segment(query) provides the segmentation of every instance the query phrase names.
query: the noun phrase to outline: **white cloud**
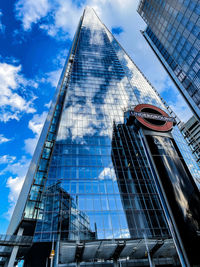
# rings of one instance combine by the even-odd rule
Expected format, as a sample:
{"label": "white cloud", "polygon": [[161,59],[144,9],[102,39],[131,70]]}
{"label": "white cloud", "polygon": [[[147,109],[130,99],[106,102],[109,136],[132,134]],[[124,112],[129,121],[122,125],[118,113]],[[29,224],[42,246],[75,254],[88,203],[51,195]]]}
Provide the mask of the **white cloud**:
{"label": "white cloud", "polygon": [[19,0],[16,4],[16,10],[17,18],[21,20],[23,25],[24,30],[30,30],[32,26],[33,23],[37,23],[42,17],[46,16],[49,10],[50,6],[48,0]]}
{"label": "white cloud", "polygon": [[46,107],[48,110],[50,108],[52,101],[50,101],[43,106]]}
{"label": "white cloud", "polygon": [[25,177],[18,177],[18,176],[14,178],[10,176],[7,181],[7,182],[6,186],[8,187],[10,191],[8,196],[9,206],[8,210],[5,215],[6,218],[9,219],[11,218],[14,208],[18,198],[20,192],[23,184],[24,180]]}
{"label": "white cloud", "polygon": [[1,156],[0,157],[0,164],[6,164],[14,162],[14,160],[17,158],[15,156],[5,155]]}
{"label": "white cloud", "polygon": [[41,131],[45,120],[47,115],[47,112],[46,111],[44,112],[40,115],[39,114],[35,114],[32,119],[33,120],[30,120],[28,125],[29,129],[31,129],[33,133],[37,134],[38,135],[39,135]]}
{"label": "white cloud", "polygon": [[47,113],[45,110],[43,113],[39,115],[40,114],[35,114],[31,120],[29,122],[28,126],[31,131],[35,134],[35,137],[33,138],[29,138],[24,141],[25,143],[25,151],[30,154],[32,155],[34,151],[38,140],[43,126],[46,118],[47,117]]}
{"label": "white cloud", "polygon": [[108,167],[105,167],[99,175],[98,178],[99,179],[101,180],[108,179],[115,181],[116,181],[116,177],[114,169],[113,170],[112,166]]}
{"label": "white cloud", "polygon": [[[20,116],[24,113],[34,113],[35,111],[33,104],[34,96],[29,96],[25,88],[27,85],[36,87],[37,85],[35,82],[27,81],[21,73],[21,65],[16,66],[11,64],[4,63],[0,63],[0,108],[1,114],[0,121],[6,122],[12,119],[19,120]],[[21,90],[19,95],[18,90]]]}
{"label": "white cloud", "polygon": [[18,176],[25,176],[25,174],[26,174],[29,162],[29,161],[24,155],[20,160],[16,160],[15,156],[8,156],[13,158],[13,159],[0,173],[1,175],[6,173],[8,172],[14,174],[16,174]]}
{"label": "white cloud", "polygon": [[5,143],[10,141],[12,140],[7,138],[2,134],[0,134],[0,144]]}
{"label": "white cloud", "polygon": [[55,70],[48,73],[47,76],[46,80],[45,81],[50,83],[53,87],[57,87],[58,83],[62,70],[62,68]]}
{"label": "white cloud", "polygon": [[37,135],[33,138],[29,138],[24,141],[25,145],[25,148],[26,152],[32,155],[33,155],[34,151],[36,147],[39,136]]}
{"label": "white cloud", "polygon": [[82,15],[83,8],[78,7],[70,0],[66,1],[60,0],[56,0],[52,9],[52,13],[51,14],[52,18],[52,22],[50,23],[44,23],[40,25],[40,28],[45,30],[51,36],[57,36],[58,32],[60,37],[62,36],[73,38],[74,33],[74,29],[76,29],[79,20],[81,15]]}
{"label": "white cloud", "polygon": [[[16,16],[22,23],[24,30],[30,30],[33,24],[40,22],[40,28],[45,30],[51,36],[57,36],[58,31],[62,30],[66,35],[66,33],[72,38],[74,33],[74,29],[77,25],[78,22],[81,15],[82,9],[78,8],[73,2],[69,0],[67,1],[57,0],[53,2],[46,0],[19,0],[16,4],[15,10],[16,12]],[[41,19],[45,18],[43,23],[41,23]]]}
{"label": "white cloud", "polygon": [[7,173],[11,174],[7,180],[6,185],[7,188],[9,188],[9,193],[8,198],[9,206],[8,211],[3,215],[9,220],[11,216],[15,205],[22,187],[27,170],[29,166],[30,160],[25,157],[22,157],[19,161],[18,159],[17,161],[15,156],[7,156],[7,155],[3,158],[6,160],[7,158],[7,166],[1,171],[0,175]]}

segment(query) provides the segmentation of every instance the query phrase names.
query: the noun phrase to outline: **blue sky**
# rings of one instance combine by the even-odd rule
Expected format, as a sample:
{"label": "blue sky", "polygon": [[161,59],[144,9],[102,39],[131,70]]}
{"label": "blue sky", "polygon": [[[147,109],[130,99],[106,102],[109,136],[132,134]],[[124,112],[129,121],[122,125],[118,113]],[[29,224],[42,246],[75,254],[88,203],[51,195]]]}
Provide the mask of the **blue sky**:
{"label": "blue sky", "polygon": [[145,24],[136,11],[138,4],[138,0],[59,0],[21,0],[11,1],[1,1],[0,8],[0,110],[1,114],[0,121],[0,177],[1,181],[0,208],[0,234],[5,232],[24,179],[32,155],[52,98],[75,31],[85,5],[93,6],[99,16],[116,37],[135,62],[150,81],[174,109],[181,118],[189,118],[190,114],[183,100],[149,47],[141,35],[140,30],[145,28]]}

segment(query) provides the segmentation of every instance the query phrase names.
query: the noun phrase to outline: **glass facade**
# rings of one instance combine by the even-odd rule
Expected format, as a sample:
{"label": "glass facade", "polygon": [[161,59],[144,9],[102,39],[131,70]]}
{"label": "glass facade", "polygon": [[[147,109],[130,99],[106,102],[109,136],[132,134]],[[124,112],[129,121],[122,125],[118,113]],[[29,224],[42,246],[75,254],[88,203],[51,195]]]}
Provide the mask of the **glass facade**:
{"label": "glass facade", "polygon": [[121,198],[131,238],[142,238],[144,234],[147,238],[154,237],[165,237],[169,236],[168,228],[163,215],[163,210],[161,206],[156,188],[149,164],[138,132],[133,127],[122,124],[114,125],[113,129],[112,152],[112,158],[114,166]]}
{"label": "glass facade", "polygon": [[[91,9],[86,9],[75,45],[71,72],[67,76],[69,81],[66,89],[65,83],[62,87],[59,101],[56,107],[34,179],[34,183],[31,188],[24,215],[25,218],[37,218],[38,222],[36,227],[35,236],[35,241],[49,241],[56,238],[60,228],[63,236],[67,236],[72,239],[78,239],[82,236],[86,236],[89,228],[100,239],[141,237],[145,229],[148,236],[156,236],[156,232],[162,235],[167,234],[167,227],[164,222],[163,215],[149,169],[141,144],[138,144],[137,151],[143,155],[137,168],[138,174],[134,174],[138,181],[138,187],[145,191],[138,192],[133,186],[133,181],[130,177],[129,171],[124,168],[125,177],[121,178],[120,185],[116,177],[120,174],[115,170],[111,156],[113,149],[112,145],[113,127],[113,121],[117,124],[124,122],[124,108],[141,103],[150,103],[165,108],[155,91],[105,27],[101,23]],[[66,198],[63,193],[49,191],[49,188],[55,187],[59,181],[59,187],[69,195],[72,202],[76,204],[73,209],[75,214],[71,215],[71,208],[67,211],[76,223],[63,229],[62,225],[66,219],[66,215],[61,215],[59,211],[58,198]],[[81,229],[76,224],[80,226],[78,217],[81,211],[88,218],[88,229]],[[183,149],[185,153],[189,151],[176,128],[173,135]],[[186,160],[190,160],[194,176],[198,177],[199,171],[193,159],[187,156]],[[123,186],[128,188],[121,197],[121,191]],[[154,197],[156,204],[152,207],[150,203]],[[153,213],[155,223],[147,221],[152,219]],[[145,172],[141,175],[140,165]],[[134,217],[135,223],[127,218]],[[127,217],[128,213],[134,213]],[[75,234],[71,234],[72,228]],[[146,215],[143,210],[145,206]]]}
{"label": "glass facade", "polygon": [[[92,10],[87,9],[83,20],[76,50],[68,89],[63,107],[60,123],[48,171],[48,178],[45,185],[45,195],[48,194],[48,188],[55,185],[59,181],[61,186],[70,196],[77,205],[76,216],[78,216],[78,210],[88,215],[91,231],[96,233],[97,239],[130,238],[142,238],[145,230],[149,237],[169,236],[163,213],[152,181],[149,182],[147,163],[143,163],[147,167],[146,182],[139,177],[139,182],[145,189],[146,195],[133,189],[132,195],[130,189],[121,196],[111,155],[112,149],[113,121],[117,123],[123,122],[124,118],[123,108],[139,103],[124,70],[124,65],[120,62],[106,30]],[[63,230],[61,226],[65,220],[65,215],[59,219],[59,211],[52,204],[57,202],[57,192],[51,201],[52,205],[47,210],[44,196],[42,202],[42,206],[38,215],[38,221],[35,233],[35,241],[48,241],[56,238],[58,229],[72,240],[81,238],[88,231],[79,227],[73,230],[75,234],[71,234],[72,229],[68,227]],[[152,211],[152,207],[147,205],[144,216],[143,206],[134,203],[151,202],[151,196],[155,197],[155,211]],[[43,157],[38,169],[39,175],[45,169],[47,160]],[[125,187],[129,187],[127,179],[121,181]],[[28,214],[32,214],[33,209],[27,206]],[[150,223],[151,216],[154,216],[155,224]],[[33,185],[30,193],[36,194]],[[46,217],[51,224],[46,225]],[[129,181],[130,186],[133,187],[133,182]],[[142,101],[150,101],[149,98]],[[135,222],[130,219],[134,217]],[[129,212],[129,219],[126,217]],[[159,223],[160,219],[164,221]]]}
{"label": "glass facade", "polygon": [[200,52],[200,4],[198,0],[176,0],[178,1],[162,0],[158,1],[154,0],[149,1],[147,0],[141,0],[138,10],[139,13],[148,25],[143,34],[174,81],[196,116],[200,119]]}
{"label": "glass facade", "polygon": [[194,155],[195,155],[198,160],[197,161],[200,167],[200,123],[196,118],[195,116],[192,116],[187,122],[181,125],[181,129],[180,129],[183,135],[187,141],[190,145]]}
{"label": "glass facade", "polygon": [[[148,103],[159,107],[168,112],[155,89],[151,85],[108,30],[101,22],[92,8],[86,8],[80,21],[64,71],[57,95],[51,110],[51,121],[46,135],[43,140],[40,157],[35,164],[34,174],[22,217],[25,222],[35,221],[34,242],[39,243],[57,241],[76,241],[121,240],[143,240],[143,254],[139,253],[137,257],[143,257],[146,250],[146,240],[151,239],[157,250],[162,246],[157,244],[157,240],[165,240],[169,251],[161,250],[162,257],[174,257],[176,253],[161,200],[153,177],[152,168],[147,157],[140,134],[125,124],[125,110],[142,103]],[[172,135],[184,158],[196,183],[199,184],[200,171],[190,151],[177,127],[174,127]],[[101,257],[107,260],[105,250]],[[116,249],[116,253],[120,254],[121,251]],[[129,255],[124,251],[121,255]],[[108,244],[108,251],[112,246]]]}

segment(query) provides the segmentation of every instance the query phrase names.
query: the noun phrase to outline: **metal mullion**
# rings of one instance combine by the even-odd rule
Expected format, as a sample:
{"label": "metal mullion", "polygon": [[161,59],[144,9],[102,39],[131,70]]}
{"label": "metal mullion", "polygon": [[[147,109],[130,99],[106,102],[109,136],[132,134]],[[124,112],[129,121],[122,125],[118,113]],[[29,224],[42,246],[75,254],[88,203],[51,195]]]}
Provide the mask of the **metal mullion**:
{"label": "metal mullion", "polygon": [[[122,167],[122,171],[125,179],[126,175],[124,173],[124,167],[126,167],[125,165],[123,168],[123,165],[121,161],[121,158],[119,152],[118,150],[119,159]],[[126,159],[126,153],[125,153],[123,145],[121,145],[122,151],[124,155],[124,160],[128,161]],[[125,180],[124,178],[124,181],[127,189],[127,187],[126,178]],[[119,130],[119,134],[120,136],[120,132]],[[127,170],[128,172],[128,167]],[[121,127],[120,129],[122,129]],[[121,139],[121,136],[120,137]]]}
{"label": "metal mullion", "polygon": [[[153,203],[151,199],[151,197],[149,197],[150,193],[148,187],[147,186],[148,191],[147,189],[148,193],[147,193],[149,198],[152,205],[152,207],[154,207]],[[146,179],[144,179],[144,177],[143,170],[141,173],[143,177],[144,182],[146,183]],[[153,185],[155,184],[152,184],[153,180],[152,182],[152,179],[150,179],[152,186]],[[139,148],[137,140],[136,141],[138,148]],[[148,176],[149,178],[149,174],[147,174]],[[156,196],[157,198],[157,194],[156,192]],[[146,202],[145,205],[146,207]],[[140,151],[140,150],[139,149],[139,151]],[[145,186],[146,186],[146,185],[145,184]],[[153,192],[152,191],[152,193],[153,193]]]}
{"label": "metal mullion", "polygon": [[[122,172],[123,174],[123,176],[124,180],[123,178],[124,182],[126,181],[125,180],[126,175],[124,174],[124,170],[123,165],[121,161],[121,156],[120,158],[119,150],[116,138],[116,135],[114,135],[115,141],[117,145],[117,152],[121,167]],[[115,166],[116,170],[118,166]],[[127,185],[125,184],[125,185],[127,189]],[[117,131],[117,128],[115,124],[116,129]],[[123,148],[122,146],[122,150],[123,152]]]}
{"label": "metal mullion", "polygon": [[[134,173],[136,174],[137,180],[139,180],[137,174],[137,170],[136,172],[135,167],[132,160],[131,153],[129,149],[129,145],[127,144],[127,140],[128,139],[124,138],[127,146],[131,161],[132,161],[132,165],[134,168]],[[130,196],[134,194],[132,194],[128,193],[128,198],[131,204],[131,211],[133,215],[134,213],[134,209]],[[136,227],[136,230],[138,230],[138,228],[134,218],[134,215],[133,217],[134,223]],[[121,133],[125,136],[123,137],[126,137],[124,130],[124,127],[122,130],[123,132]],[[139,196],[139,194],[135,194],[137,195],[134,195],[134,198],[138,196]],[[142,192],[140,185],[140,183],[137,184],[139,185],[141,192]],[[126,127],[128,126],[125,126],[126,131],[127,130]],[[132,177],[132,181],[133,183],[133,179]],[[129,138],[130,140],[130,135]],[[130,169],[129,171],[131,172]],[[127,187],[127,182],[126,185]]]}
{"label": "metal mullion", "polygon": [[[149,215],[149,211],[151,210],[147,209],[147,207],[146,202],[144,196],[144,194],[143,193],[141,194],[143,195],[139,196],[143,198],[143,200],[147,214],[148,218],[150,218]],[[134,147],[131,136],[128,128],[127,130],[129,137],[130,141],[131,140],[132,147]],[[153,231],[154,227],[153,227],[151,219],[149,220],[150,224],[150,225],[152,229],[153,232],[154,230]],[[157,223],[158,221],[159,228],[161,228],[158,220],[157,219],[157,214],[155,215]],[[143,177],[143,180],[142,180],[144,183],[146,179],[144,179],[144,175],[142,171],[141,173]],[[145,193],[145,197],[147,197],[149,198],[147,199],[152,199],[148,196],[150,195],[148,193],[147,196],[146,195]],[[141,189],[140,181],[139,184],[139,185]],[[142,189],[141,192],[144,192],[143,191]],[[138,142],[137,143],[138,145]],[[151,203],[152,205],[152,202]]]}
{"label": "metal mullion", "polygon": [[[140,145],[140,144],[137,138],[135,138],[136,144],[139,152],[138,152],[140,156],[141,157],[143,162],[145,162],[143,160],[143,156],[141,152]],[[144,181],[146,180],[146,178],[143,172],[144,172],[145,169],[145,173],[147,177],[148,176],[149,178],[149,174],[146,172],[146,165],[144,165],[145,168],[143,169],[142,167],[141,170],[141,174]]]}
{"label": "metal mullion", "polygon": [[[134,171],[134,172],[136,176],[137,180],[139,180],[137,172],[135,168],[135,165],[132,159],[132,157],[131,153],[129,149],[129,144],[127,143],[127,139],[125,135],[124,127],[122,127],[123,134],[125,138],[124,137],[127,148],[127,150],[129,154],[131,161]],[[126,132],[127,130],[127,126],[125,126]],[[130,135],[129,138],[130,140]]]}

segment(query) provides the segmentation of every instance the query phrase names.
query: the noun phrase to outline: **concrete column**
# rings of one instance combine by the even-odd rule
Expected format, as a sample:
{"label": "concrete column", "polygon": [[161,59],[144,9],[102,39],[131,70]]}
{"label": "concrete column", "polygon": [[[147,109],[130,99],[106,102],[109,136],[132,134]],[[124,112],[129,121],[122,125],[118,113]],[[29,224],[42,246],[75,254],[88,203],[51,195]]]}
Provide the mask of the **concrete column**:
{"label": "concrete column", "polygon": [[[18,252],[19,246],[14,246],[10,257],[7,265],[6,263],[5,266],[10,267],[14,267],[15,260]],[[22,236],[24,228],[23,230],[23,228],[19,228],[17,235],[18,236]]]}
{"label": "concrete column", "polygon": [[148,258],[150,266],[151,267],[155,267],[155,264],[153,260],[149,251],[148,252]]}
{"label": "concrete column", "polygon": [[58,234],[58,240],[56,241],[55,254],[54,258],[54,262],[53,266],[56,267],[58,266],[59,262],[59,257],[60,243],[60,234]]}
{"label": "concrete column", "polygon": [[117,260],[113,260],[113,267],[118,267],[119,265],[118,266],[118,261]]}
{"label": "concrete column", "polygon": [[53,257],[51,257],[50,260],[50,267],[53,267]]}

